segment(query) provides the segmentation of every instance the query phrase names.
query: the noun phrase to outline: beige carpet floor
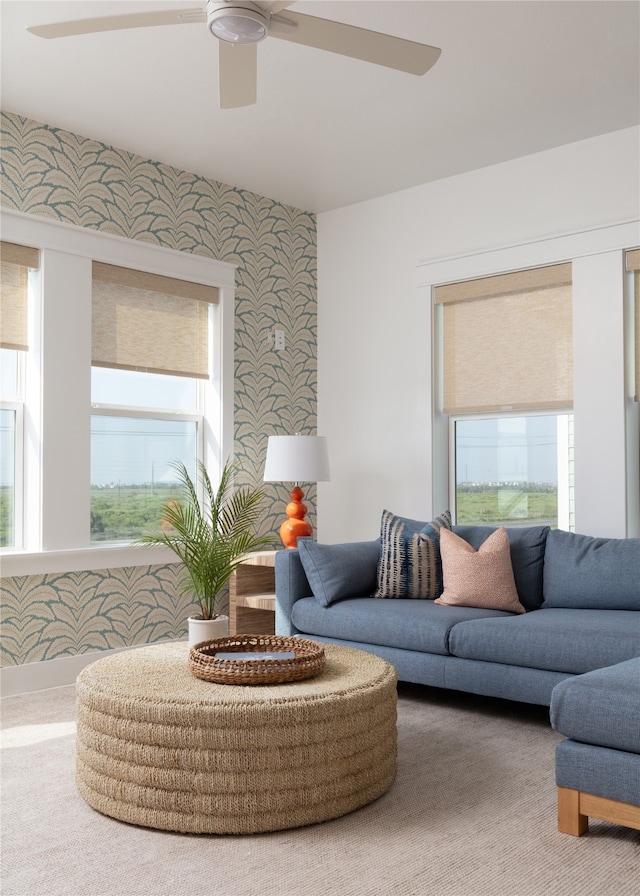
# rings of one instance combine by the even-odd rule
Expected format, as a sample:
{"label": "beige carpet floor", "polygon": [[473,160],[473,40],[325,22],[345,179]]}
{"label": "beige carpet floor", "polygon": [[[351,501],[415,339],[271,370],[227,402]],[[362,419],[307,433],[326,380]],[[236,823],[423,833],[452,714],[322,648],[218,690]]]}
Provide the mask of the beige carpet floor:
{"label": "beige carpet floor", "polygon": [[129,826],[95,812],[81,799],[74,785],[75,739],[75,692],[72,686],[2,700],[2,896],[325,896],[602,896],[637,896],[640,892],[640,832],[592,821],[589,835],[579,839],[556,833],[553,749],[559,738],[550,728],[546,709],[400,684],[398,724],[400,769],[392,789],[376,802],[343,818],[306,828],[256,836],[187,836]]}

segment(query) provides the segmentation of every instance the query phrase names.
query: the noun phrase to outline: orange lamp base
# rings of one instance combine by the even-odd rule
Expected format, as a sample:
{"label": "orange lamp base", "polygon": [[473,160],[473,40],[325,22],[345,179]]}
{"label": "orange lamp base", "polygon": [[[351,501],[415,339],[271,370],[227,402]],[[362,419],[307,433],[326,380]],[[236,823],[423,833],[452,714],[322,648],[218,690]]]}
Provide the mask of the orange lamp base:
{"label": "orange lamp base", "polygon": [[290,493],[291,500],[286,509],[288,519],[283,522],[279,530],[281,540],[287,549],[291,549],[297,547],[297,538],[302,537],[311,536],[313,530],[309,522],[304,520],[306,514],[308,509],[302,501],[304,494],[300,488],[296,485]]}

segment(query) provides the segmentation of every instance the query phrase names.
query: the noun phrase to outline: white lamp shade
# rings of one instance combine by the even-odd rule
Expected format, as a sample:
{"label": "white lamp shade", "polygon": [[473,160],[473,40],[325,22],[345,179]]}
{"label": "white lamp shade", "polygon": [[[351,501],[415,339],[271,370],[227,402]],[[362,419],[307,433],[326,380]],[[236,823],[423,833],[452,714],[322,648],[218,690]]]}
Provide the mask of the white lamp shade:
{"label": "white lamp shade", "polygon": [[326,437],[298,435],[291,436],[269,436],[264,475],[264,481],[300,482],[311,482],[326,481],[330,479],[327,441]]}

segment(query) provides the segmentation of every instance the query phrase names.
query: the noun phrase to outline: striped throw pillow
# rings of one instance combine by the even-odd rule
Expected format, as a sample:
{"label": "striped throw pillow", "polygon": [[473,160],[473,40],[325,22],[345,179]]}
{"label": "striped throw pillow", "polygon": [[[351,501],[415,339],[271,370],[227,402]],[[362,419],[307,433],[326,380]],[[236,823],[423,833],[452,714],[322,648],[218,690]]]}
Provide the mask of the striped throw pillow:
{"label": "striped throw pillow", "polygon": [[377,587],[374,597],[387,598],[436,599],[442,592],[442,568],[439,545],[441,529],[451,529],[451,515],[448,510],[429,523],[404,518],[385,510],[382,515],[380,557],[377,574]]}

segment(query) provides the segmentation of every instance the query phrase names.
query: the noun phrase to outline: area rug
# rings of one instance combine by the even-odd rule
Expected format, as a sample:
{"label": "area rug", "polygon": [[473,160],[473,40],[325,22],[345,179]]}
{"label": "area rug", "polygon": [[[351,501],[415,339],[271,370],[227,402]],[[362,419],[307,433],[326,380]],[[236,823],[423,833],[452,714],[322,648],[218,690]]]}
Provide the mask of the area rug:
{"label": "area rug", "polygon": [[640,832],[592,820],[586,837],[576,838],[556,832],[554,748],[560,737],[552,731],[544,708],[401,684],[399,688],[398,721],[399,748],[397,780],[387,793],[371,805],[336,820],[290,831],[250,836],[179,835],[127,825],[96,813],[79,797],[74,780],[75,750],[75,688],[65,687],[2,700],[2,896],[396,896],[604,896],[636,896],[640,877]]}

